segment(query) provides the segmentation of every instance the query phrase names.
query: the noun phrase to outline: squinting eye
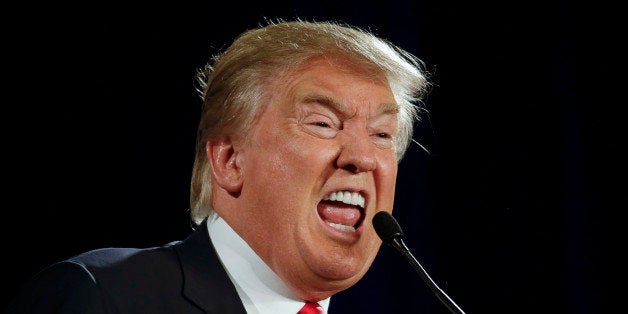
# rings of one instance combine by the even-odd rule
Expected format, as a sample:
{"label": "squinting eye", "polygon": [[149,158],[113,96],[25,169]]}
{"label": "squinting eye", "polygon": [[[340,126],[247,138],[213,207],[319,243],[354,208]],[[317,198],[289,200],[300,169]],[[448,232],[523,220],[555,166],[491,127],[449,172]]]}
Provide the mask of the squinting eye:
{"label": "squinting eye", "polygon": [[378,147],[383,148],[391,148],[393,144],[394,140],[393,139],[393,135],[389,133],[383,132],[379,132],[381,133],[374,133],[372,136],[373,141]]}
{"label": "squinting eye", "polygon": [[316,122],[315,125],[321,127],[329,128],[331,126],[327,123],[323,122]]}

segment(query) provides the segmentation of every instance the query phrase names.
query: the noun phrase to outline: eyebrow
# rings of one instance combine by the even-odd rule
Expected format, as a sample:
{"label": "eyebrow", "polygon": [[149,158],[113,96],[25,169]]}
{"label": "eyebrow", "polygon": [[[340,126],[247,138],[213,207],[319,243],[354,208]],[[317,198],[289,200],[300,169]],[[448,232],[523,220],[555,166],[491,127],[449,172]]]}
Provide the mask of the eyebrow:
{"label": "eyebrow", "polygon": [[[349,111],[346,105],[340,103],[334,99],[328,96],[314,93],[310,93],[303,97],[303,103],[319,103],[335,111],[342,113],[346,113]],[[394,103],[382,103],[378,108],[376,114],[398,114],[400,110],[398,104]]]}

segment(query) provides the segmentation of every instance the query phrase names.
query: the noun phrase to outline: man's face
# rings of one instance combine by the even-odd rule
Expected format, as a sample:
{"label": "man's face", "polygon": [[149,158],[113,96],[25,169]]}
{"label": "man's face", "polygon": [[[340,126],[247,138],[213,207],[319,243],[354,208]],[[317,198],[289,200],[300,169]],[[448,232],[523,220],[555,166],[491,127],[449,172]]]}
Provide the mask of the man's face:
{"label": "man's face", "polygon": [[392,212],[397,170],[393,141],[397,131],[397,106],[390,88],[383,77],[373,77],[339,61],[331,62],[322,58],[311,61],[299,71],[276,83],[266,106],[244,141],[238,156],[238,162],[242,170],[243,182],[236,230],[280,277],[304,299],[322,299],[351,286],[365,274],[375,257],[381,243],[371,224],[372,217],[380,210]]}

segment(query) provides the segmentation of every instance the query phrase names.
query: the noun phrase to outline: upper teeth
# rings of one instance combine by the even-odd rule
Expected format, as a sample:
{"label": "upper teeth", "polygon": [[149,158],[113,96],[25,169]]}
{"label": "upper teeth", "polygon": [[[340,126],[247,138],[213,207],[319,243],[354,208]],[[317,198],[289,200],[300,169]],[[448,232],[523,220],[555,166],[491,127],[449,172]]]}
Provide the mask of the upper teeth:
{"label": "upper teeth", "polygon": [[360,193],[356,192],[342,191],[333,192],[324,198],[323,200],[337,201],[352,205],[356,205],[364,208],[365,203],[365,199]]}

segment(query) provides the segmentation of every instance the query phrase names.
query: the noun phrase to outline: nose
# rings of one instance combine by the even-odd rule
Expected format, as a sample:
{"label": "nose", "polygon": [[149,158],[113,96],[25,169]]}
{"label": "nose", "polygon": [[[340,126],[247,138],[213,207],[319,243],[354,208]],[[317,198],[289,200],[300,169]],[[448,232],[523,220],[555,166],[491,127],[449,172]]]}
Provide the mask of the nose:
{"label": "nose", "polygon": [[353,173],[367,172],[375,170],[377,163],[374,144],[370,139],[368,135],[365,131],[363,134],[352,134],[354,135],[343,134],[342,147],[336,162],[338,168],[344,169]]}

